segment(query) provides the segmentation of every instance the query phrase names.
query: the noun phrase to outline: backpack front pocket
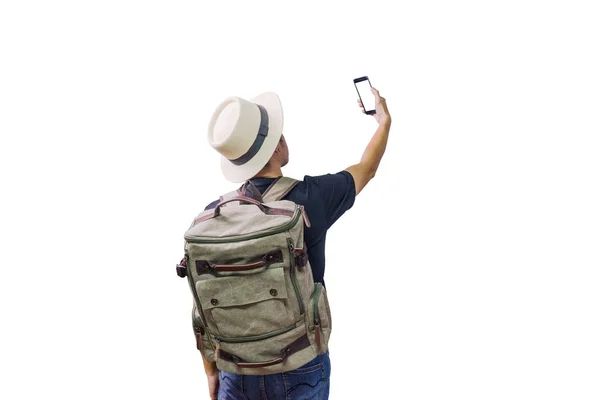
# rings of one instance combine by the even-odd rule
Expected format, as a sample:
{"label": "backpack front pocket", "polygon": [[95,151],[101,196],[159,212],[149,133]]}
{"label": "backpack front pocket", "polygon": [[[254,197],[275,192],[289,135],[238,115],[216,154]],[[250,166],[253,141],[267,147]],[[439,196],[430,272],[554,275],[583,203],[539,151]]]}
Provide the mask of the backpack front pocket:
{"label": "backpack front pocket", "polygon": [[207,279],[196,282],[196,288],[201,305],[206,315],[207,323],[215,335],[225,338],[241,338],[265,335],[292,327],[295,322],[292,315],[288,313],[288,296],[283,267],[267,269],[260,273],[250,274],[242,276],[224,276]]}

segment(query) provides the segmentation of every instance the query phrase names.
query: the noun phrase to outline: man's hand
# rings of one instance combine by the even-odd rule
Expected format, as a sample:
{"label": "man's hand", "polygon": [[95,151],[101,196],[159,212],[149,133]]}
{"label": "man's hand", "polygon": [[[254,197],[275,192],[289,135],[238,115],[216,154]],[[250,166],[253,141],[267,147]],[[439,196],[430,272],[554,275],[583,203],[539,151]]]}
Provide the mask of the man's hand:
{"label": "man's hand", "polygon": [[[378,90],[374,88],[370,88],[375,97],[375,110],[377,112],[373,115],[376,120],[379,124],[391,124],[391,117],[388,110],[385,98],[381,97]],[[360,99],[357,100],[357,101],[362,109],[362,113],[366,113]]]}
{"label": "man's hand", "polygon": [[207,374],[208,384],[209,393],[210,397],[211,400],[217,400],[218,396],[219,384],[219,374],[218,370],[213,374],[211,375]]}

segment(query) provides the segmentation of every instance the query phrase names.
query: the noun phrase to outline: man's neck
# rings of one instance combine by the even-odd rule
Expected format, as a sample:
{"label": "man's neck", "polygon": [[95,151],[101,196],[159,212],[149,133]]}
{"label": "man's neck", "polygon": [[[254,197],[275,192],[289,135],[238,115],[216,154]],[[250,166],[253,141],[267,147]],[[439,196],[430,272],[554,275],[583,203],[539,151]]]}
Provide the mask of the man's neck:
{"label": "man's neck", "polygon": [[252,178],[275,178],[283,176],[282,173],[281,168],[277,168],[272,170],[262,171],[257,174]]}

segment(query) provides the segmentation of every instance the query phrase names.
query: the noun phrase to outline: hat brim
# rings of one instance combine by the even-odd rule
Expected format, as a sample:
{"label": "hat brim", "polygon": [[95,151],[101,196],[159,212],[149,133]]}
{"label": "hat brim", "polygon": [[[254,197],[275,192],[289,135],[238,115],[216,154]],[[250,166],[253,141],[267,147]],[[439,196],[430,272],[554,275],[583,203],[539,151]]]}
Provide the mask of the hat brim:
{"label": "hat brim", "polygon": [[283,112],[281,103],[278,95],[272,92],[265,92],[250,100],[254,103],[264,106],[267,111],[269,119],[269,129],[262,146],[255,156],[246,163],[242,165],[236,165],[232,163],[225,157],[221,157],[221,168],[225,178],[232,182],[237,183],[246,181],[254,176],[267,164],[274,152],[281,137],[283,128]]}

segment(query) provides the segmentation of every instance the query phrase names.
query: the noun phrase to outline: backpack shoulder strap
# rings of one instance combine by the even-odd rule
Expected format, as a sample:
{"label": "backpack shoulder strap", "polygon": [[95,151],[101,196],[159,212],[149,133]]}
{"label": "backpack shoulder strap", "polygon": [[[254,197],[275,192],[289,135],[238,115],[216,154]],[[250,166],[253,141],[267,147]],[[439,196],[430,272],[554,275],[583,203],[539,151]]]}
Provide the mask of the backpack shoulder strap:
{"label": "backpack shoulder strap", "polygon": [[288,194],[299,182],[298,180],[288,177],[280,177],[273,182],[265,191],[262,196],[265,202],[276,201],[280,200]]}
{"label": "backpack shoulder strap", "polygon": [[265,202],[260,192],[253,183],[249,180],[247,180],[238,191],[240,194],[245,195],[247,196],[246,192],[250,192],[250,196],[248,197],[251,197],[261,202]]}

